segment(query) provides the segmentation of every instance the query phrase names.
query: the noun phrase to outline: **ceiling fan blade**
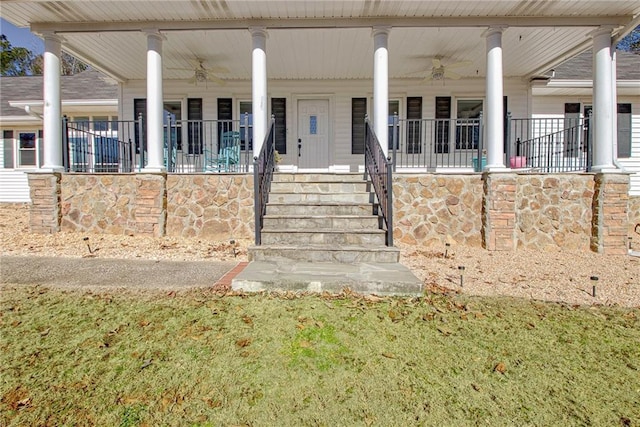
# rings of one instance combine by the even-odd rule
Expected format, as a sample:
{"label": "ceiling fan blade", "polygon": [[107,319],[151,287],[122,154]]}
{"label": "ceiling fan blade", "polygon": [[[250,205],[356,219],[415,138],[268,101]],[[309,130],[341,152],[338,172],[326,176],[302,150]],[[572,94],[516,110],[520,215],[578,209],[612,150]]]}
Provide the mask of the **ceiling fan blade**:
{"label": "ceiling fan blade", "polygon": [[193,71],[193,69],[191,68],[180,68],[172,67],[168,67],[167,70],[172,70],[189,71]]}
{"label": "ceiling fan blade", "polygon": [[445,69],[444,76],[446,78],[457,80],[461,78],[461,75],[452,71]]}
{"label": "ceiling fan blade", "polygon": [[195,84],[197,81],[194,75],[193,77],[187,80],[188,83]]}
{"label": "ceiling fan blade", "polygon": [[226,84],[226,82],[218,77],[210,74],[208,76],[208,80],[216,83],[221,86],[227,85]]}
{"label": "ceiling fan blade", "polygon": [[473,64],[473,62],[471,61],[460,61],[454,63],[445,65],[445,67],[450,69],[455,68],[465,67]]}
{"label": "ceiling fan blade", "polygon": [[432,65],[434,68],[438,68],[442,65],[441,62],[440,58],[432,58]]}
{"label": "ceiling fan blade", "polygon": [[221,66],[212,66],[214,67],[206,68],[206,70],[212,73],[218,73],[225,74],[230,72],[228,68]]}

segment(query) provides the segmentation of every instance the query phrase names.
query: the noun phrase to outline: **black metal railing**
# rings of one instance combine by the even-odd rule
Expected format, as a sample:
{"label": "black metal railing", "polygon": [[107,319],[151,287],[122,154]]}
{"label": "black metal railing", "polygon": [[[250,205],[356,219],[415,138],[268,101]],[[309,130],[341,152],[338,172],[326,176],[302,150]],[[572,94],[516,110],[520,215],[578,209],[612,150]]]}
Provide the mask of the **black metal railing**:
{"label": "black metal railing", "polygon": [[255,245],[261,245],[261,232],[263,223],[263,219],[266,212],[266,206],[268,202],[272,179],[275,168],[275,117],[272,115],[269,130],[264,140],[259,156],[254,157],[253,167],[254,179],[254,196],[255,234]]}
{"label": "black metal railing", "polygon": [[523,167],[526,171],[548,173],[554,173],[584,171],[590,171],[592,163],[592,137],[589,118],[580,117],[570,118],[536,118],[514,119],[507,115],[506,158],[508,162],[507,166],[516,169]]}
{"label": "black metal railing", "polygon": [[365,118],[365,178],[370,180],[374,189],[378,204],[378,212],[382,215],[386,228],[386,245],[392,248],[393,244],[393,165],[391,157],[386,157],[374,132],[370,125],[368,118]]}
{"label": "black metal railing", "polygon": [[[215,172],[248,173],[253,156],[252,127],[247,114],[240,120],[175,120],[172,116],[166,115],[163,127],[163,162],[168,173],[192,173]],[[140,171],[148,164],[146,128],[143,117],[139,116],[137,120],[125,121],[73,121],[63,118],[63,161],[67,172],[106,173],[124,173]]]}
{"label": "black metal railing", "polygon": [[477,171],[481,166],[481,161],[483,149],[483,139],[482,118],[471,119],[402,119],[395,116],[389,130],[389,149],[393,162],[394,171],[406,168],[433,171],[443,168],[469,168],[474,167]]}
{"label": "black metal railing", "polygon": [[135,143],[134,145],[137,121],[114,121],[110,120],[96,121],[71,121],[63,116],[63,132],[62,136],[63,150],[63,162],[66,172],[106,173],[126,173],[133,172],[136,168],[137,157]]}

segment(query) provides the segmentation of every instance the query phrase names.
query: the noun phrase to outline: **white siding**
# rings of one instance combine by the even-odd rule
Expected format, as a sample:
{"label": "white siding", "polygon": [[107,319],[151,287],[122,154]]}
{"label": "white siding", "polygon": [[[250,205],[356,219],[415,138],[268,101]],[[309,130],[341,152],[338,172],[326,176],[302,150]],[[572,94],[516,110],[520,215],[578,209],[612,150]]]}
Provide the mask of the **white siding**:
{"label": "white siding", "polygon": [[27,178],[27,174],[23,171],[8,169],[10,170],[0,170],[0,202],[30,202],[29,187]]}

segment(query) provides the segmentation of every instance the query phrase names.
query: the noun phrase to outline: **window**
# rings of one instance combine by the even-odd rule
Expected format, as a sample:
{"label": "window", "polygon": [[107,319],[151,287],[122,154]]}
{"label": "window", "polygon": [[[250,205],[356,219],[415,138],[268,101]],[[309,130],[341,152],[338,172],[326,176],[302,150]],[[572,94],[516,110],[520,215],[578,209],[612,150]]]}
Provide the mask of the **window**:
{"label": "window", "polygon": [[451,108],[451,97],[436,97],[435,102],[435,117],[436,121],[435,132],[435,153],[441,154],[444,153],[449,153],[450,128]]}
{"label": "window", "polygon": [[422,97],[407,97],[407,154],[418,154],[422,152],[421,139],[422,101]]}
{"label": "window", "polygon": [[35,132],[19,132],[19,149],[18,162],[19,166],[36,166],[36,151],[37,147],[36,134]]}
{"label": "window", "polygon": [[253,124],[252,105],[252,101],[241,101],[239,105],[240,115],[240,127],[241,150],[253,150],[253,130],[252,126]]}
{"label": "window", "polygon": [[272,98],[271,103],[271,111],[275,118],[275,148],[279,154],[286,154],[287,150],[286,131],[286,98]]}
{"label": "window", "polygon": [[[389,150],[393,150],[394,146],[393,142],[394,140],[394,131],[393,127],[394,121],[394,117],[400,115],[400,101],[396,100],[390,100],[388,103],[388,112],[389,116],[388,123],[388,146]],[[399,125],[395,130],[395,149],[399,149]]]}
{"label": "window", "polygon": [[632,104],[617,104],[617,145],[618,143],[617,157],[622,158],[631,157],[631,133],[632,111]]}
{"label": "window", "polygon": [[107,116],[94,116],[93,119],[93,129],[96,131],[108,131],[109,129],[109,117]]}
{"label": "window", "polygon": [[14,135],[12,130],[3,130],[3,157],[4,161],[3,166],[5,168],[14,168],[14,141],[13,139]]}
{"label": "window", "polygon": [[367,109],[367,102],[366,98],[352,98],[352,150],[352,154],[364,154],[365,140],[365,120]]}
{"label": "window", "polygon": [[581,123],[580,111],[581,105],[580,103],[565,103],[564,112],[564,155],[567,157],[577,157],[580,151],[581,137],[580,125]]}
{"label": "window", "polygon": [[479,119],[483,108],[483,100],[457,100],[457,107],[456,134],[456,149],[460,150],[477,149],[480,137],[479,131],[480,131]]}

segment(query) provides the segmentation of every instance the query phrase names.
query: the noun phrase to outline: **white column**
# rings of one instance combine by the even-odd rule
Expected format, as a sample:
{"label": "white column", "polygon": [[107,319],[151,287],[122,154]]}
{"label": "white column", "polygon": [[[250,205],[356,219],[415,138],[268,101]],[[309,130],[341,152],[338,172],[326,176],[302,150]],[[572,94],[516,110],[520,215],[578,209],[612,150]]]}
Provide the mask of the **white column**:
{"label": "white column", "polygon": [[388,156],[388,57],[388,38],[391,27],[374,27],[373,31],[374,45],[374,68],[373,109],[374,107],[373,120],[374,130],[385,156]]}
{"label": "white column", "polygon": [[487,165],[485,170],[493,171],[506,169],[503,157],[504,145],[504,123],[503,100],[503,74],[502,51],[502,34],[504,29],[501,27],[491,27],[484,34],[486,38],[487,69],[486,72],[486,103],[483,116],[485,121],[486,135],[484,144],[487,151]]}
{"label": "white column", "polygon": [[617,114],[617,68],[617,56],[616,52],[615,45],[612,44],[611,49],[612,57],[611,80],[612,106],[612,157],[614,165],[617,158],[618,139]]}
{"label": "white column", "polygon": [[147,165],[142,170],[142,172],[165,172],[164,157],[163,98],[162,52],[162,47],[164,36],[157,31],[150,31],[146,33],[147,35],[147,109],[146,113],[147,141]]}
{"label": "white column", "polygon": [[612,86],[612,78],[611,33],[611,28],[603,27],[591,33],[593,40],[593,139],[593,165],[592,170],[598,172],[615,171],[616,169],[613,163],[613,123],[615,116],[613,112],[614,105]]}
{"label": "white column", "polygon": [[61,122],[62,118],[61,113],[61,59],[61,45],[62,39],[58,36],[52,33],[44,34],[45,49],[44,52],[44,74],[43,93],[44,105],[43,114],[44,160],[42,170],[52,172],[59,172],[64,170],[62,162],[62,143],[61,138],[62,126]]}
{"label": "white column", "polygon": [[253,149],[254,157],[259,156],[262,145],[266,136],[268,127],[267,90],[266,46],[267,32],[263,27],[253,27],[249,29],[252,36],[252,89]]}

